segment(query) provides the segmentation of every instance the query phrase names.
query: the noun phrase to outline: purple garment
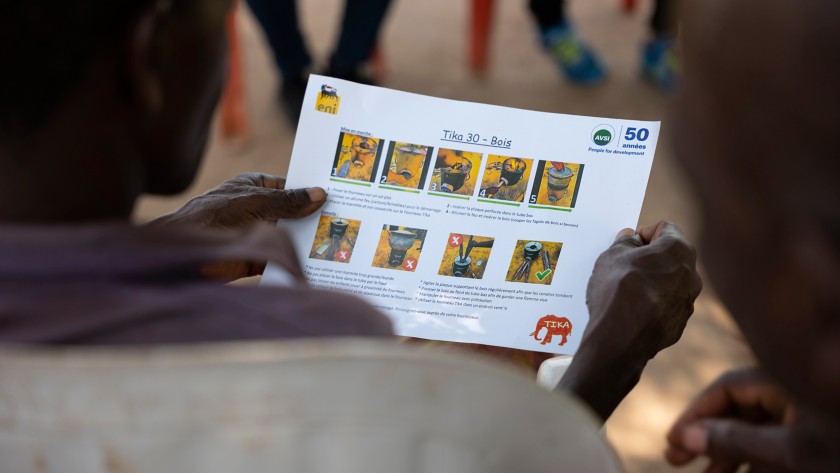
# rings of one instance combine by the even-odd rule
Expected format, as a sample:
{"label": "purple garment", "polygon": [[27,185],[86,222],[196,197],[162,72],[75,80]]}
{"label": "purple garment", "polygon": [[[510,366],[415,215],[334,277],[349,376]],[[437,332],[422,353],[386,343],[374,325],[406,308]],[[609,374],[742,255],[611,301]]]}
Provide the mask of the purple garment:
{"label": "purple garment", "polygon": [[[247,230],[212,232],[181,228],[154,228],[99,224],[73,227],[50,226],[34,227],[0,225],[0,343],[103,344],[171,343],[329,336],[388,336],[392,334],[389,320],[361,300],[337,293],[312,289],[305,284],[302,269],[287,235],[281,230],[268,226],[257,226]],[[221,261],[272,261],[285,267],[301,284],[283,288],[233,286],[203,278],[199,273],[206,264]]]}

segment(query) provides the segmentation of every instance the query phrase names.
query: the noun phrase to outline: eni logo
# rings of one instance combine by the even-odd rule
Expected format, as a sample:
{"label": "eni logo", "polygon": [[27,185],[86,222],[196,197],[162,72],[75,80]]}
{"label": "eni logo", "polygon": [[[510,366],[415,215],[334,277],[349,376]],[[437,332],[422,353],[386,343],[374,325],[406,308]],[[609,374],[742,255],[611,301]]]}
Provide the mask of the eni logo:
{"label": "eni logo", "polygon": [[318,111],[330,114],[337,115],[340,103],[340,98],[336,88],[323,84],[317,98],[315,108]]}
{"label": "eni logo", "polygon": [[614,128],[609,125],[604,124],[598,126],[593,130],[592,137],[593,143],[598,146],[605,146],[609,144],[612,140],[615,133]]}
{"label": "eni logo", "polygon": [[[538,320],[534,331],[530,334],[536,341],[541,341],[541,345],[545,345],[552,342],[553,336],[558,335],[562,337],[559,345],[563,345],[567,343],[567,337],[572,333],[572,323],[565,317],[560,317],[553,315],[546,315]],[[543,328],[547,329],[543,339],[539,339],[540,333]]]}

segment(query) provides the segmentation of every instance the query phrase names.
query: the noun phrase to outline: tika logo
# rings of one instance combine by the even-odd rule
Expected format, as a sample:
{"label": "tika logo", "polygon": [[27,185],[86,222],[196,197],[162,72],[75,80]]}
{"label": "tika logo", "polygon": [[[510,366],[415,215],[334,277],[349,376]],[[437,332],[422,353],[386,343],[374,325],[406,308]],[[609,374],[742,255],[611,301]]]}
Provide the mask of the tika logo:
{"label": "tika logo", "polygon": [[333,87],[323,84],[316,100],[315,110],[330,114],[337,115],[339,110],[340,100],[337,89]]}
{"label": "tika logo", "polygon": [[[530,334],[534,339],[538,341],[542,340],[541,345],[551,344],[553,336],[558,335],[562,337],[559,345],[561,346],[567,343],[567,337],[572,333],[572,323],[565,317],[558,317],[554,315],[546,315],[538,320],[535,331]],[[539,335],[543,327],[547,330],[544,338],[540,340]]]}

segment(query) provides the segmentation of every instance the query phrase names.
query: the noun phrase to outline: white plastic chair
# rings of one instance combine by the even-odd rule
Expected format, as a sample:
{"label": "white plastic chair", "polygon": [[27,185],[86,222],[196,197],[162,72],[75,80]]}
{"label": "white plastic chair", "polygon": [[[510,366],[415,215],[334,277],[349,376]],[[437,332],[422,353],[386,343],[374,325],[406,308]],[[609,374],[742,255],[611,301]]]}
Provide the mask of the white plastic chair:
{"label": "white plastic chair", "polygon": [[537,384],[550,391],[557,386],[572,362],[574,356],[568,355],[560,355],[548,359],[540,365],[537,375]]}
{"label": "white plastic chair", "polygon": [[572,398],[544,391],[521,372],[475,357],[425,351],[378,340],[323,340],[246,344],[220,344],[161,348],[7,349],[0,350],[0,472],[131,473],[383,472],[440,473],[505,472],[620,472],[618,458],[600,435],[591,415]]}

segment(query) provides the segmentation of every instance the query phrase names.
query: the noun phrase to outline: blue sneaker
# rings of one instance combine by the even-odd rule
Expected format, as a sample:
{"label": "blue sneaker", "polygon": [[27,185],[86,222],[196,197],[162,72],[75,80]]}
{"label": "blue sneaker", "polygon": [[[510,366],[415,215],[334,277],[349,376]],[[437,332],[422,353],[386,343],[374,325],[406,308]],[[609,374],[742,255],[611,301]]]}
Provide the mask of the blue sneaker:
{"label": "blue sneaker", "polygon": [[589,47],[580,39],[568,23],[563,23],[541,32],[541,40],[546,49],[552,56],[566,77],[570,80],[581,85],[598,85],[605,79],[606,73],[599,60]]}
{"label": "blue sneaker", "polygon": [[665,92],[671,93],[676,91],[679,85],[680,65],[676,41],[672,38],[665,38],[661,37],[652,40],[644,46],[642,57],[642,71],[644,78],[661,90]]}

